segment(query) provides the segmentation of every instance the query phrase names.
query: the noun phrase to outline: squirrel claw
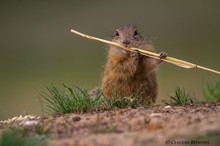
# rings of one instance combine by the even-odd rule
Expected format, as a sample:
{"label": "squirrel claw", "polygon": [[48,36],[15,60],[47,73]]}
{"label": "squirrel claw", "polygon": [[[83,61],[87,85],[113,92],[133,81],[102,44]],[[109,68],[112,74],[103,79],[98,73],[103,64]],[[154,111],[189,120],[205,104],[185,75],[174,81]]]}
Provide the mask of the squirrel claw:
{"label": "squirrel claw", "polygon": [[164,59],[169,55],[165,52],[161,52],[159,57],[160,59],[158,62],[158,64],[162,62],[163,60],[161,59]]}
{"label": "squirrel claw", "polygon": [[159,58],[162,59],[166,58],[168,55],[166,52],[161,52]]}

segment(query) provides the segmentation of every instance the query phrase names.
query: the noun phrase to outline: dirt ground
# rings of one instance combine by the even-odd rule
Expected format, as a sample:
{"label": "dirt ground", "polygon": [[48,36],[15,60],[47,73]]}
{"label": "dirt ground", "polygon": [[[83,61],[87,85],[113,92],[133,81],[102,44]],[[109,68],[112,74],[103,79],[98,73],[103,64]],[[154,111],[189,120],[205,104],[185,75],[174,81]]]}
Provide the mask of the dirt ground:
{"label": "dirt ground", "polygon": [[51,116],[37,119],[40,125],[45,129],[50,129],[49,132],[48,146],[156,146],[163,145],[170,146],[168,145],[176,146],[184,145],[219,146],[220,144],[220,103],[210,104],[200,104],[184,106],[168,106],[156,105],[146,108],[141,107],[136,109],[117,109],[105,111],[98,111],[90,113],[78,114],[68,114],[60,116]]}

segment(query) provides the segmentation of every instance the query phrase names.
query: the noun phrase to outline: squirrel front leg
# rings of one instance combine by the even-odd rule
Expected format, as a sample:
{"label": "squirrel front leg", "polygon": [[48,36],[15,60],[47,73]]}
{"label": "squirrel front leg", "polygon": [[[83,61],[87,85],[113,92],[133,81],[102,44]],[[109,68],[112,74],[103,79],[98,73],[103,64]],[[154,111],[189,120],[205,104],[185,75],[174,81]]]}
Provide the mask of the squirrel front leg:
{"label": "squirrel front leg", "polygon": [[144,72],[146,73],[150,71],[158,68],[158,65],[164,60],[160,60],[166,58],[168,56],[166,52],[161,52],[160,55],[160,59],[157,59],[146,56],[143,56],[142,62],[144,66]]}
{"label": "squirrel front leg", "polygon": [[139,53],[135,52],[136,53],[129,53],[127,57],[122,59],[123,58],[117,58],[115,55],[113,59],[112,57],[110,62],[111,66],[110,64],[111,67],[111,70],[117,74],[117,77],[123,79],[129,78],[135,74],[137,72],[138,68],[138,67],[140,60],[141,55]]}

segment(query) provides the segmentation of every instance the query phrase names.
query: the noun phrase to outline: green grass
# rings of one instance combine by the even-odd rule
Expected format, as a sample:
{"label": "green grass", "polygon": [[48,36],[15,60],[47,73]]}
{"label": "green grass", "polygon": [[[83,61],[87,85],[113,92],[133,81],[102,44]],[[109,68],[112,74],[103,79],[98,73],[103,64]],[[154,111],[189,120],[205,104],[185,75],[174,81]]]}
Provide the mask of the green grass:
{"label": "green grass", "polygon": [[125,108],[128,107],[135,108],[139,106],[141,106],[141,101],[139,97],[140,96],[134,96],[130,98],[125,97],[123,98],[116,97],[109,99],[111,98],[105,98],[101,91],[100,91],[96,94],[91,95],[88,89],[84,88],[80,88],[76,86],[69,86],[65,85],[64,84],[62,88],[59,88],[51,84],[49,87],[46,87],[46,91],[42,92],[41,96],[42,96],[46,104],[46,106],[49,110],[51,112],[55,114],[63,114],[75,112],[75,113],[82,112],[87,112],[99,109]]}
{"label": "green grass", "polygon": [[217,82],[213,84],[208,83],[204,84],[203,85],[203,93],[207,102],[215,102],[220,100],[220,81]]}
{"label": "green grass", "polygon": [[47,138],[43,135],[39,135],[35,134],[35,135],[29,133],[25,131],[22,131],[18,129],[13,128],[15,129],[10,129],[6,131],[4,131],[0,138],[0,146],[40,146],[44,145],[43,141]]}
{"label": "green grass", "polygon": [[170,96],[170,100],[169,102],[165,102],[166,104],[171,105],[179,105],[183,106],[188,105],[193,103],[193,100],[189,97],[190,93],[185,91],[185,89],[183,88],[181,89],[180,87],[176,87],[175,92],[176,93],[172,96]]}
{"label": "green grass", "polygon": [[74,112],[85,112],[90,111],[95,109],[101,104],[102,100],[101,101],[102,95],[102,93],[100,93],[96,96],[94,97],[90,97],[90,96],[87,89],[74,86],[71,87],[66,85],[63,85],[64,89],[60,89],[57,87],[53,85],[49,86],[51,87],[46,87],[46,89],[47,91],[42,93],[41,95],[46,101],[46,105],[53,113],[58,114],[62,114]]}
{"label": "green grass", "polygon": [[105,105],[110,108],[125,108],[127,107],[136,108],[140,106],[141,106],[141,98],[140,100],[139,96],[127,97],[119,97],[115,96],[115,97],[108,99],[109,98],[105,98]]}

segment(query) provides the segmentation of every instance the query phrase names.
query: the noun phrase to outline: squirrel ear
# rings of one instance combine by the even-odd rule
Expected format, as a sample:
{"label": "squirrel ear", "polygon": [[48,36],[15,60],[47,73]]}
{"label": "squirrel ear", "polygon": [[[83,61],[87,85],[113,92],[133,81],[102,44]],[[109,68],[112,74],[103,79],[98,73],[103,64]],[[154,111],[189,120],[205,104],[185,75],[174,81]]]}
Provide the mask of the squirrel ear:
{"label": "squirrel ear", "polygon": [[119,33],[116,29],[115,33],[115,37],[116,35],[118,38],[119,34]]}
{"label": "squirrel ear", "polygon": [[134,36],[139,35],[139,34],[138,30],[135,30],[134,32]]}

